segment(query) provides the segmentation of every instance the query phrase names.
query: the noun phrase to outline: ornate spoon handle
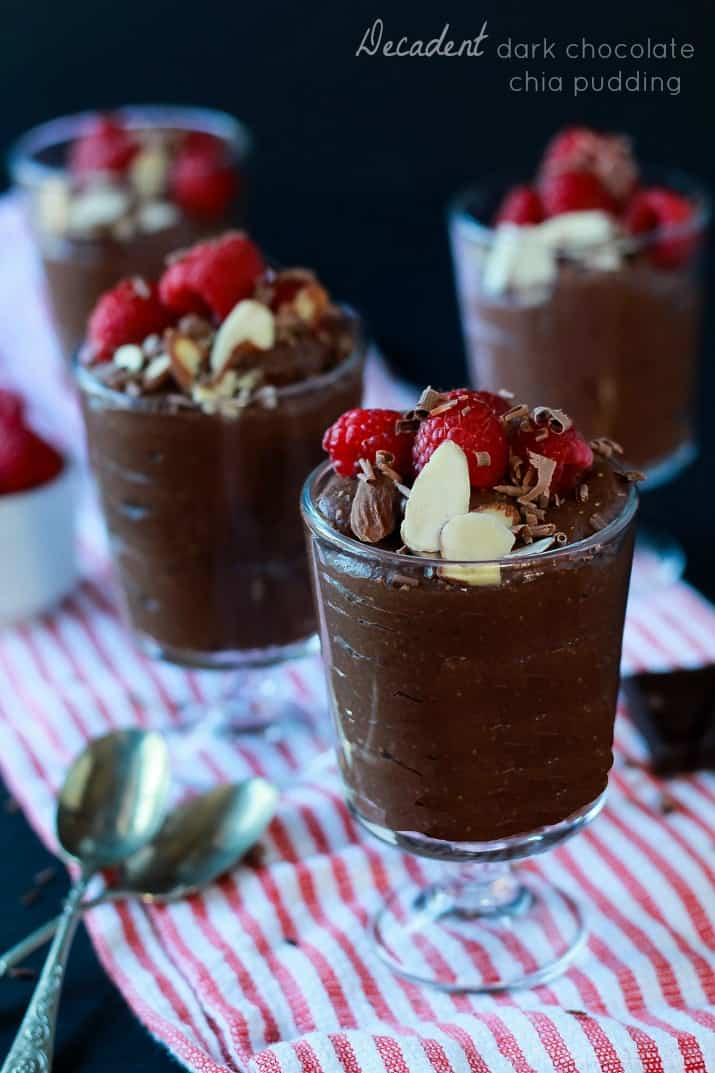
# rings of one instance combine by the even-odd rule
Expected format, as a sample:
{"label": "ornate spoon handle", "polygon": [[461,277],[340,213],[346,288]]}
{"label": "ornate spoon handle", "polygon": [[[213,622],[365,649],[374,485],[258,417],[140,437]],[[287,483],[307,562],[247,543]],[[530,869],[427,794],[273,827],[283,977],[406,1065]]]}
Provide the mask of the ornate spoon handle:
{"label": "ornate spoon handle", "polygon": [[11,1049],[6,1058],[0,1073],[49,1073],[52,1063],[56,1023],[62,984],[72,941],[81,909],[81,900],[87,888],[89,877],[83,875],[72,887],[65,902],[56,933],[29,1005]]}

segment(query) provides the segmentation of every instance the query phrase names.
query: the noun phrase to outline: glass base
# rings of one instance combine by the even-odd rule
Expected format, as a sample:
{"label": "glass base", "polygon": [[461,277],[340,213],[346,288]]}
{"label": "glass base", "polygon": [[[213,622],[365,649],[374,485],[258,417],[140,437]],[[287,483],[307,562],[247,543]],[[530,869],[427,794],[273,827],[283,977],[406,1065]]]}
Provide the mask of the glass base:
{"label": "glass base", "polygon": [[673,480],[697,458],[698,450],[693,440],[686,440],[668,456],[643,470],[646,478],[641,487],[642,492],[647,493]]}
{"label": "glass base", "polygon": [[582,949],[587,934],[579,906],[566,894],[554,888],[538,876],[505,864],[476,866],[476,874],[465,868],[459,878],[443,885],[433,885],[415,893],[414,887],[403,889],[391,897],[376,918],[373,931],[379,955],[394,971],[411,980],[451,992],[489,992],[534,987],[562,973]]}
{"label": "glass base", "polygon": [[285,645],[278,645],[257,649],[200,652],[196,650],[185,650],[162,644],[146,634],[136,633],[136,637],[142,650],[151,658],[161,660],[176,665],[198,670],[237,670],[269,667],[319,654],[320,644],[317,634],[312,634],[307,637]]}
{"label": "glass base", "polygon": [[668,533],[658,529],[639,525],[637,531],[630,585],[630,595],[635,596],[646,595],[654,590],[670,586],[683,577],[687,561],[685,551],[678,541]]}
{"label": "glass base", "polygon": [[595,818],[605,803],[606,791],[597,799],[560,822],[524,834],[488,842],[454,843],[411,832],[393,832],[365,820],[353,809],[362,825],[382,840],[419,855],[442,861],[443,878],[420,889],[409,885],[390,897],[374,921],[373,934],[379,956],[395,971],[408,979],[446,991],[487,992],[534,987],[562,973],[585,944],[586,930],[581,910],[572,898],[526,868],[514,869],[511,862],[544,852],[566,840]]}

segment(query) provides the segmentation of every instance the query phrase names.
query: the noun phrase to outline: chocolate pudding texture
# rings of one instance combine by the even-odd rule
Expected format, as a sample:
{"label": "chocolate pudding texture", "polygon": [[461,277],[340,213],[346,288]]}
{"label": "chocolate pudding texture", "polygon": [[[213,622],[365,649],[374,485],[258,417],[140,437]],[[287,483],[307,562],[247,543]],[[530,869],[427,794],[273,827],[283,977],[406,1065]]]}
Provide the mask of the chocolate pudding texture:
{"label": "chocolate pudding texture", "polygon": [[166,400],[145,400],[136,409],[120,392],[83,391],[83,406],[93,469],[98,481],[105,517],[131,623],[138,632],[153,640],[169,657],[176,653],[208,654],[288,645],[309,637],[316,630],[302,528],[296,504],[305,475],[320,461],[322,431],[344,410],[359,404],[362,390],[362,360],[358,354],[320,380],[302,382],[294,392],[280,396],[276,408],[246,407],[237,419],[190,408],[167,409]]}
{"label": "chocolate pudding texture", "polygon": [[[310,543],[323,649],[339,741],[340,763],[350,803],[360,817],[381,828],[462,843],[500,840],[562,821],[598,798],[607,785],[619,678],[620,651],[633,543],[632,523],[605,539],[594,533],[594,514],[602,525],[631,514],[634,494],[607,460],[599,458],[585,479],[588,501],[566,500],[548,514],[570,543],[553,556],[502,560],[499,583],[469,587],[439,578],[437,564],[424,565],[409,555],[384,554],[356,541],[337,546],[329,533],[313,534]],[[312,488],[312,500],[320,512],[329,512],[331,475],[324,473]],[[350,494],[343,478],[333,488],[344,512]]]}
{"label": "chocolate pudding texture", "polygon": [[557,398],[586,436],[607,435],[623,445],[630,464],[644,468],[656,466],[691,439],[690,416],[695,377],[702,288],[692,265],[663,272],[640,258],[612,271],[599,271],[568,264],[561,267],[551,293],[542,301],[495,300],[481,291],[481,271],[470,255],[469,240],[455,237],[455,248],[462,276],[462,305],[468,356],[473,382],[483,389],[495,391],[507,384],[520,397]]}

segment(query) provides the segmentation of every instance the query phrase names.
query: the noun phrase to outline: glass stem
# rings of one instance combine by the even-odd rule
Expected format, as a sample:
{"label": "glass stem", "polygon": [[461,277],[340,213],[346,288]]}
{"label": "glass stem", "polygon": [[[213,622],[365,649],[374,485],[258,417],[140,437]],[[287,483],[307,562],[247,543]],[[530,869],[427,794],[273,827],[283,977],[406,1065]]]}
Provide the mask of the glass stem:
{"label": "glass stem", "polygon": [[447,896],[452,904],[452,912],[456,911],[465,916],[495,916],[513,912],[523,907],[524,899],[529,897],[509,862],[470,862],[459,864],[439,887],[443,897]]}

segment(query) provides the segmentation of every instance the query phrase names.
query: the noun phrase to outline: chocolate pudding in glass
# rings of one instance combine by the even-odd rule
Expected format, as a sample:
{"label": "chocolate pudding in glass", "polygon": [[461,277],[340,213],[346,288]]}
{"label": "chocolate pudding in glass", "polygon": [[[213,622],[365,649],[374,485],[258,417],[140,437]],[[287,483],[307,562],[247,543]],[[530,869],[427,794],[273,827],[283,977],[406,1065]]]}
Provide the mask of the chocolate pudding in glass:
{"label": "chocolate pudding in glass", "polygon": [[[610,768],[622,638],[632,552],[638,474],[624,470],[611,440],[583,441],[562,411],[502,404],[491,394],[465,390],[442,395],[428,391],[414,412],[399,418],[400,435],[414,435],[413,458],[418,475],[395,470],[395,441],[375,456],[371,440],[358,474],[341,473],[340,448],[305,483],[302,506],[309,541],[329,695],[338,737],[338,756],[349,807],[365,827],[380,839],[422,856],[451,861],[444,883],[393,898],[375,924],[380,953],[399,973],[449,989],[484,990],[530,985],[561,971],[584,939],[579,908],[530,873],[511,872],[507,863],[552,847],[595,817],[603,802]],[[422,962],[415,934],[441,944],[448,935],[498,948],[505,930],[519,929],[530,950],[548,928],[549,913],[558,917],[562,943],[528,976],[496,957],[496,971],[448,979]]]}
{"label": "chocolate pudding in glass", "polygon": [[607,435],[623,446],[628,463],[646,472],[650,487],[670,479],[695,456],[692,416],[699,338],[702,286],[698,252],[709,211],[706,199],[689,180],[677,175],[640,172],[626,140],[578,129],[565,132],[552,141],[534,183],[514,186],[501,179],[461,194],[450,207],[450,234],[468,363],[474,385],[493,391],[505,385],[522,397],[557,398],[587,436]]}
{"label": "chocolate pudding in glass", "polygon": [[362,393],[363,344],[357,315],[333,303],[313,273],[304,269],[272,269],[246,234],[234,231],[175,257],[157,286],[137,277],[122,283],[101,298],[90,318],[88,336],[77,367],[91,463],[98,484],[129,623],[148,651],[179,664],[220,668],[260,666],[305,653],[313,646],[315,623],[298,501],[301,484],[320,457],[323,429],[345,409],[358,404]]}
{"label": "chocolate pudding in glass", "polygon": [[240,222],[250,138],[245,126],[231,116],[214,110],[174,106],[131,106],[106,115],[90,113],[62,117],[33,128],[18,140],[9,156],[10,176],[25,198],[29,223],[41,257],[52,315],[63,352],[69,358],[83,340],[88,315],[100,295],[119,280],[134,274],[150,279],[160,275],[167,255]]}

